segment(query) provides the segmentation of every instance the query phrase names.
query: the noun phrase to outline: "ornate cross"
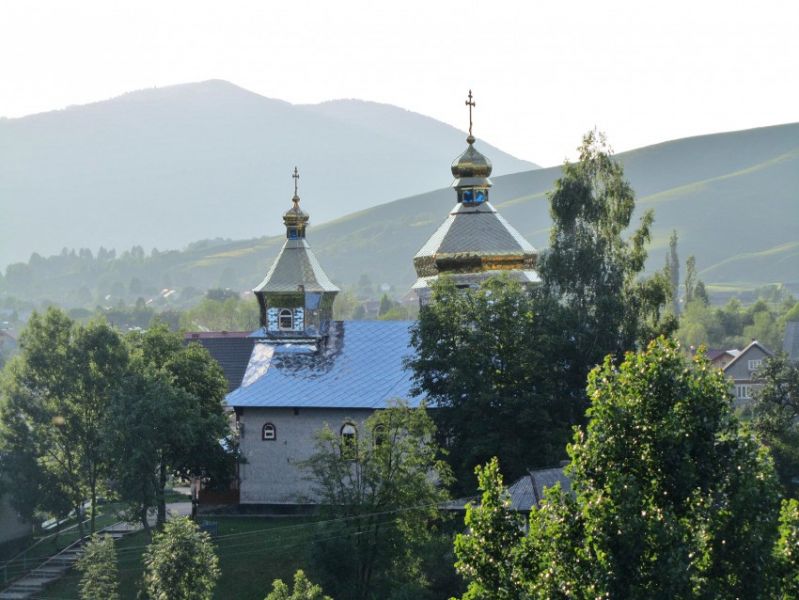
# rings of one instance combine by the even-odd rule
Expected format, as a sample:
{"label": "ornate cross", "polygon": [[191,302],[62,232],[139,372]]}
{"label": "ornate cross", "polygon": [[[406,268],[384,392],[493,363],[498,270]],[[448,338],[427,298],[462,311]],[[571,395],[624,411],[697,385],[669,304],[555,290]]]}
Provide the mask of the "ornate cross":
{"label": "ornate cross", "polygon": [[296,197],[298,194],[298,180],[300,176],[297,167],[295,166],[292,176],[294,179],[294,196]]}
{"label": "ornate cross", "polygon": [[468,99],[465,103],[469,108],[469,136],[472,137],[472,108],[476,106],[476,104],[473,100],[472,92],[470,88],[468,95]]}

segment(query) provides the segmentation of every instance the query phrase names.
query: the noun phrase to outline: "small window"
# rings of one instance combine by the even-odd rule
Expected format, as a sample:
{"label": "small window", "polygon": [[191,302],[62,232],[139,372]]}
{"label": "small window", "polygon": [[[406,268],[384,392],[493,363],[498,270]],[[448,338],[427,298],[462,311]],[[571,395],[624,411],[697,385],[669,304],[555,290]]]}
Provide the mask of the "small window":
{"label": "small window", "polygon": [[752,359],[748,361],[748,369],[751,371],[755,371],[761,367],[762,363],[762,359]]}
{"label": "small window", "polygon": [[355,460],[357,457],[357,428],[351,423],[345,423],[342,427],[340,432],[341,438],[341,449],[342,457],[349,460]]}
{"label": "small window", "polygon": [[293,330],[293,314],[291,310],[287,309],[282,309],[279,314],[279,330]]}
{"label": "small window", "polygon": [[387,430],[385,425],[380,424],[375,427],[373,431],[373,442],[375,446],[383,446],[387,441]]}
{"label": "small window", "polygon": [[749,385],[738,384],[740,385],[735,385],[735,394],[736,398],[742,400],[751,398],[751,391]]}
{"label": "small window", "polygon": [[275,426],[271,423],[265,423],[262,429],[262,440],[267,441],[276,441],[276,430]]}

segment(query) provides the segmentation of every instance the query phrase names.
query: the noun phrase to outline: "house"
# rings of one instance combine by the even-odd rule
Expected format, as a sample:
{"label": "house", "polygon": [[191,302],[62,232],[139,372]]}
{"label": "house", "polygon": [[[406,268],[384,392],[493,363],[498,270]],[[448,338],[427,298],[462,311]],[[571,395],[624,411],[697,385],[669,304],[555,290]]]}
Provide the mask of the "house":
{"label": "house", "polygon": [[748,346],[742,350],[730,361],[723,368],[724,373],[733,380],[735,401],[739,403],[751,400],[754,392],[759,386],[754,380],[754,374],[761,366],[764,360],[772,356],[772,352],[754,339]]}
{"label": "house", "polygon": [[[238,475],[239,502],[248,505],[293,506],[316,503],[315,489],[302,465],[314,451],[316,434],[325,426],[341,437],[364,435],[364,422],[371,414],[401,399],[416,407],[422,399],[412,395],[412,377],[404,365],[411,352],[411,321],[335,321],[332,317],[332,305],[339,290],[329,279],[305,236],[310,216],[299,207],[298,172],[295,167],[292,207],[282,215],[287,239],[262,282],[253,290],[259,304],[260,328],[248,334],[188,334],[221,361],[231,389],[225,403],[234,412],[241,460]],[[537,284],[536,250],[498,214],[488,201],[492,163],[474,148],[475,138],[469,133],[467,148],[451,166],[457,203],[445,221],[413,259],[418,278],[414,288],[422,302],[429,301],[430,284],[442,274],[451,275],[459,287],[471,287],[500,272],[526,284]]]}

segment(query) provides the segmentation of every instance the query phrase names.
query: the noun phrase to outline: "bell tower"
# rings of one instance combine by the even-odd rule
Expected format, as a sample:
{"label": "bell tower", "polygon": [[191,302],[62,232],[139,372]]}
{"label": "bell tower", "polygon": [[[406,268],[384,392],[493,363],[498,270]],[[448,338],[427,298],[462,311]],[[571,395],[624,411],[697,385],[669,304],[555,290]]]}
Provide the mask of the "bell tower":
{"label": "bell tower", "polygon": [[259,303],[261,332],[266,338],[321,338],[327,334],[332,316],[332,306],[339,289],[331,282],[323,270],[306,239],[306,233],[309,217],[300,207],[298,188],[299,173],[296,166],[292,175],[294,179],[294,194],[291,208],[283,214],[283,220],[286,230],[286,240],[280,252],[271,266],[264,280],[253,290]]}
{"label": "bell tower", "polygon": [[456,193],[456,204],[440,227],[417,253],[413,261],[418,278],[413,287],[422,303],[428,300],[432,283],[442,275],[449,276],[459,288],[477,287],[486,279],[503,273],[525,285],[538,285],[541,281],[536,271],[537,251],[524,237],[503,218],[489,202],[490,177],[492,170],[491,161],[474,147],[475,139],[472,132],[472,110],[476,105],[470,89],[465,103],[469,110],[469,131],[466,150],[452,162],[451,171],[454,178],[452,185]]}

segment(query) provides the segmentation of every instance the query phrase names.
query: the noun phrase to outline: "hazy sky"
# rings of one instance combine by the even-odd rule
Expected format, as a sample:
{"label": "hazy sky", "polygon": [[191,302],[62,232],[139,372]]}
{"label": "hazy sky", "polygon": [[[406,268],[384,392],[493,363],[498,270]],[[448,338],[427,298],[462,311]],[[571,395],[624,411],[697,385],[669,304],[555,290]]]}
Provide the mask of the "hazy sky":
{"label": "hazy sky", "polygon": [[465,128],[468,120],[463,103],[467,88],[473,88],[476,97],[475,134],[520,157],[550,166],[572,154],[583,132],[595,126],[606,131],[616,151],[689,135],[799,121],[799,4],[798,0],[737,2],[700,0],[657,2],[628,1],[441,1],[240,1],[2,0],[0,4],[0,115],[13,117],[107,98],[135,89],[221,77],[263,95],[299,104],[339,98],[358,98],[395,104]]}

